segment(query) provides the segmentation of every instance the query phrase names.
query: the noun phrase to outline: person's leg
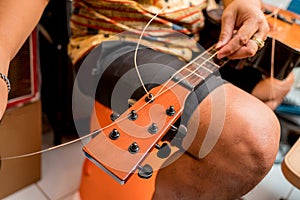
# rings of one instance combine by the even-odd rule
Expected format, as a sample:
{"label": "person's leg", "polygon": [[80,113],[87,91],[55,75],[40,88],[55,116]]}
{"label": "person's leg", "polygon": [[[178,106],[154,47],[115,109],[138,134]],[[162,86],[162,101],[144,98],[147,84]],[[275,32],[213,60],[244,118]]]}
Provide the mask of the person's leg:
{"label": "person's leg", "polygon": [[[188,154],[184,154],[172,164],[159,170],[156,181],[155,192],[153,199],[168,199],[172,200],[179,199],[203,199],[207,200],[212,199],[234,199],[240,197],[245,194],[261,181],[270,169],[276,156],[279,140],[279,135],[280,129],[277,119],[271,110],[260,101],[245,92],[230,84],[225,84],[223,89],[221,86],[216,89],[202,101],[198,108],[200,112],[200,118],[197,135],[194,142],[190,148],[190,152],[195,156],[203,144],[203,137],[207,133],[208,127],[219,123],[216,121],[212,121],[212,115],[211,108],[213,105],[213,100],[212,96],[225,92],[225,122],[220,136],[216,144],[210,152],[203,158],[196,159]],[[197,118],[192,116],[189,124],[198,123],[192,120]]]}
{"label": "person's leg", "polygon": [[283,80],[279,80],[274,78],[267,78],[260,81],[254,88],[251,93],[253,95],[261,100],[268,106],[273,110],[275,110],[277,106],[279,106],[282,102],[284,98],[290,90],[291,89],[294,82],[294,76],[292,72],[287,76],[287,78]]}
{"label": "person's leg", "polygon": [[247,66],[241,69],[236,69],[228,65],[220,69],[220,72],[223,78],[228,81],[247,92],[251,94],[265,103],[269,107],[274,111],[278,105],[282,102],[286,94],[288,93],[292,86],[294,81],[294,76],[292,72],[283,80],[268,77],[264,78],[264,75],[257,69],[250,66]]}

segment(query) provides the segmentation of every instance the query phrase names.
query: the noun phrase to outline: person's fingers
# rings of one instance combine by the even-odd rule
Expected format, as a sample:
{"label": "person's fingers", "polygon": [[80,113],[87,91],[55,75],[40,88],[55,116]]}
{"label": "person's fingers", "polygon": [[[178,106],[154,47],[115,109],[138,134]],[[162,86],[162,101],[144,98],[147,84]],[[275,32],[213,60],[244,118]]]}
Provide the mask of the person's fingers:
{"label": "person's fingers", "polygon": [[247,44],[241,47],[236,51],[232,53],[227,56],[230,59],[241,59],[247,57],[251,57],[255,55],[258,49],[258,47],[255,41],[251,40],[250,40],[246,43]]}
{"label": "person's fingers", "polygon": [[240,47],[241,48],[236,47],[237,49],[235,52],[233,48],[233,53],[226,56],[231,59],[239,59],[247,57],[251,57],[255,55],[257,51],[264,47],[264,40],[266,39],[268,30],[269,30],[268,26],[263,26],[263,25],[258,27],[258,31],[251,36],[252,33],[249,30],[250,36],[252,38],[248,39],[249,36],[249,35],[244,38],[237,38],[241,45],[244,41],[243,39],[248,40],[246,44]]}
{"label": "person's fingers", "polygon": [[[234,36],[228,43],[228,44],[219,50],[218,57],[220,58],[225,57],[229,57],[233,58],[232,54],[234,54],[237,52],[235,51],[240,51],[240,49],[245,47],[252,36],[256,31],[259,28],[255,25],[253,25],[253,22],[249,20],[244,23],[244,24],[237,32]],[[253,50],[254,49],[249,49],[249,51]]]}
{"label": "person's fingers", "polygon": [[215,47],[218,49],[222,47],[229,42],[232,37],[235,24],[235,22],[233,19],[237,16],[233,16],[235,15],[231,13],[227,14],[223,14],[222,18],[222,22],[221,31],[219,36],[219,40]]}
{"label": "person's fingers", "polygon": [[[253,18],[247,20],[243,22],[241,27],[237,30],[236,34],[232,38],[224,37],[225,38],[223,46],[215,46],[218,50],[218,58],[227,57],[233,59],[237,59],[244,58],[248,56],[253,56],[257,50],[261,49],[264,45],[264,41],[266,38],[269,30],[269,26],[267,22],[263,13],[261,12],[257,12],[257,15]],[[231,26],[230,22],[225,23],[224,27]],[[253,44],[256,44],[256,49]],[[233,20],[229,20],[232,22]]]}

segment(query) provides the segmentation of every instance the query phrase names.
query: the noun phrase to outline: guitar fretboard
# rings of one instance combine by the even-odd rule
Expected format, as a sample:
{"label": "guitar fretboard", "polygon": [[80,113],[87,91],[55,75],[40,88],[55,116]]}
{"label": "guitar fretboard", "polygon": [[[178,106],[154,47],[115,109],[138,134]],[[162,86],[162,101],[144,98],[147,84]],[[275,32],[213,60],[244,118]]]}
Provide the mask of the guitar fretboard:
{"label": "guitar fretboard", "polygon": [[223,59],[218,59],[216,56],[216,51],[213,47],[204,52],[189,63],[182,69],[173,77],[173,81],[177,82],[190,90],[193,90],[204,81],[211,75],[219,70],[219,68],[226,64],[229,60],[225,58]]}

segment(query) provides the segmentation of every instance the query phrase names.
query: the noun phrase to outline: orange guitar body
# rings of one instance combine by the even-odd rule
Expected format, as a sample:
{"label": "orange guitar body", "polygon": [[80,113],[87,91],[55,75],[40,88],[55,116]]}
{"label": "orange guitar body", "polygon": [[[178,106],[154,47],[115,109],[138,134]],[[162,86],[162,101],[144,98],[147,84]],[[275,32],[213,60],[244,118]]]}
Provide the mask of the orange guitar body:
{"label": "orange guitar body", "polygon": [[[154,191],[155,185],[156,172],[154,170],[152,177],[148,179],[143,179],[139,178],[137,174],[133,174],[125,185],[121,185],[106,173],[87,159],[85,159],[83,167],[80,189],[80,195],[82,200],[99,200],[110,199],[114,200],[125,199],[130,199],[147,200],[151,199]],[[95,104],[95,111],[91,118],[91,130],[99,129],[99,125],[102,127],[111,123],[110,116],[112,112],[110,109],[97,102]]]}

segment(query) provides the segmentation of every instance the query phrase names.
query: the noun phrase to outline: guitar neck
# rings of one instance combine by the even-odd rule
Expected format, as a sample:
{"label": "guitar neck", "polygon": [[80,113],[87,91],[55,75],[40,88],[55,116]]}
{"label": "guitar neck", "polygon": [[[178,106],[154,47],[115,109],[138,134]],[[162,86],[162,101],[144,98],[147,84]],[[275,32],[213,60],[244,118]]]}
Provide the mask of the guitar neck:
{"label": "guitar neck", "polygon": [[220,59],[219,60],[216,56],[217,50],[213,47],[212,47],[202,53],[189,63],[180,70],[173,79],[175,83],[176,82],[177,82],[190,90],[195,90],[195,88],[201,84],[208,78],[215,73],[230,60],[226,58]]}

